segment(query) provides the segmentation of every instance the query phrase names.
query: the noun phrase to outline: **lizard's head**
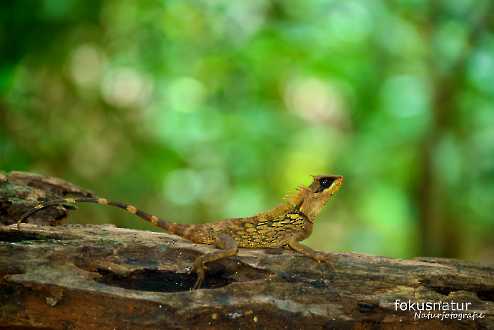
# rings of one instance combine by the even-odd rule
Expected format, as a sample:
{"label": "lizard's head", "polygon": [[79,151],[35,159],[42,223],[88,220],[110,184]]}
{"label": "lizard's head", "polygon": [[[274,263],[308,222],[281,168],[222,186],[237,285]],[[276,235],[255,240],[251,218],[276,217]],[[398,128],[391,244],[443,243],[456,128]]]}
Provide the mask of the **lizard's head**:
{"label": "lizard's head", "polygon": [[300,207],[300,211],[302,212],[312,220],[314,220],[331,196],[339,190],[343,182],[343,176],[333,175],[320,175],[314,176],[314,180],[305,191]]}

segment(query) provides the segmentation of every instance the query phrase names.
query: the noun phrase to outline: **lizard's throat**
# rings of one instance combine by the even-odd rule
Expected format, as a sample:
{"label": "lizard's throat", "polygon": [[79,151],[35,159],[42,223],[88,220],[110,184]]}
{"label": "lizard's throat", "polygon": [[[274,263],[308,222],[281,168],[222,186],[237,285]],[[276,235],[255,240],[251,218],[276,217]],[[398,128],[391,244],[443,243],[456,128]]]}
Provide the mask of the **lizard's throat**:
{"label": "lizard's throat", "polygon": [[305,215],[309,220],[312,224],[321,211],[334,192],[329,190],[321,193],[315,193],[307,188],[302,188],[289,202],[289,208],[293,211],[299,212]]}
{"label": "lizard's throat", "polygon": [[298,211],[306,215],[309,220],[309,221],[313,223],[325,205],[327,201],[327,198],[318,198],[314,196],[306,196],[301,202],[298,206]]}

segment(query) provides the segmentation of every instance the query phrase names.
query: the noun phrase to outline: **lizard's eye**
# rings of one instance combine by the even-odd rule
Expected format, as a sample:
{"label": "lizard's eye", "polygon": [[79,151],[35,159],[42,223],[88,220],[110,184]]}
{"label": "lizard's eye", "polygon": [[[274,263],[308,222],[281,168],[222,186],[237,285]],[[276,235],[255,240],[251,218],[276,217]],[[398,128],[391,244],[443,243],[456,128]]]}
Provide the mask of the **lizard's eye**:
{"label": "lizard's eye", "polygon": [[322,191],[330,187],[335,180],[335,178],[331,177],[324,177],[326,178],[321,178],[319,181],[320,187],[319,191]]}

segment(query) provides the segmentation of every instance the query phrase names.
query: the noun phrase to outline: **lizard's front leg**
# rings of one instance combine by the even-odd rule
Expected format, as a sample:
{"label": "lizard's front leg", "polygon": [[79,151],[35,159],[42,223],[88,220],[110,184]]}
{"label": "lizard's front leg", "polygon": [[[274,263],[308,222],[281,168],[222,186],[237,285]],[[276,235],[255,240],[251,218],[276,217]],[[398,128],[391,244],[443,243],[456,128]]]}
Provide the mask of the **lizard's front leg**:
{"label": "lizard's front leg", "polygon": [[206,254],[200,256],[195,259],[193,267],[193,271],[197,274],[197,279],[195,284],[193,288],[196,289],[200,288],[203,282],[205,277],[206,263],[216,261],[224,258],[233,256],[237,254],[238,250],[238,243],[230,236],[226,234],[221,234],[216,238],[215,245],[218,248],[223,250]]}
{"label": "lizard's front leg", "polygon": [[288,242],[288,246],[295,251],[301,253],[306,256],[311,258],[320,263],[320,262],[324,262],[330,266],[333,271],[334,269],[334,265],[333,267],[332,261],[330,257],[320,252],[314,250],[309,247],[302,244],[295,240],[292,240]]}

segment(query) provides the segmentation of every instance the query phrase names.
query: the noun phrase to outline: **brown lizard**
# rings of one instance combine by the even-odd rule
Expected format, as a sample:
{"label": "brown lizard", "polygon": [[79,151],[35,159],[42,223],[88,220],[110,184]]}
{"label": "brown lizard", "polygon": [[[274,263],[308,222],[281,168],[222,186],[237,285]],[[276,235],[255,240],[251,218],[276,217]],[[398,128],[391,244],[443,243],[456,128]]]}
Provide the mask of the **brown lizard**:
{"label": "brown lizard", "polygon": [[271,210],[250,217],[229,219],[207,224],[178,224],[167,221],[138,209],[133,205],[116,202],[103,198],[67,198],[45,202],[38,205],[24,214],[18,221],[18,227],[28,217],[42,209],[53,206],[60,206],[73,207],[77,203],[94,203],[102,205],[108,205],[123,209],[169,232],[196,243],[213,245],[221,250],[196,257],[193,266],[193,271],[198,275],[194,288],[199,288],[204,280],[206,267],[204,264],[236,255],[239,248],[285,248],[292,249],[319,262],[326,262],[331,264],[327,256],[299,243],[311,235],[315,219],[329,198],[342,186],[343,176],[327,175],[314,176],[313,182],[307,187],[300,187],[296,194],[288,198],[285,202]]}

